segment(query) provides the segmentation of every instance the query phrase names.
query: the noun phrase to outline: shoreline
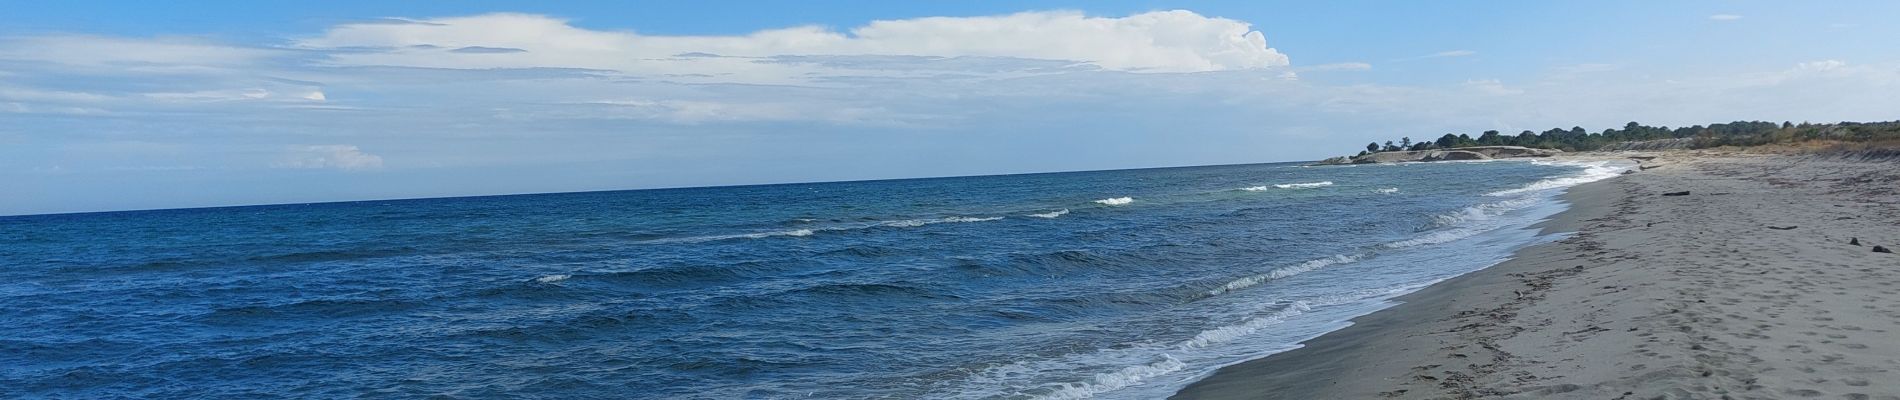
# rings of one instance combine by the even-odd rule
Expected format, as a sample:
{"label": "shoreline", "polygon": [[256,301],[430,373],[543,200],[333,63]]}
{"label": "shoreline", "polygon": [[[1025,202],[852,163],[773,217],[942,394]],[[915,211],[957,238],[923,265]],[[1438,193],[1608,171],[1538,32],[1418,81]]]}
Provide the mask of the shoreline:
{"label": "shoreline", "polygon": [[[1520,249],[1510,260],[1392,299],[1400,304],[1350,320],[1351,325],[1303,342],[1299,348],[1227,366],[1178,391],[1171,399],[1472,398],[1750,398],[1809,397],[1900,399],[1900,384],[1886,384],[1900,367],[1900,321],[1900,258],[1845,244],[1852,237],[1892,241],[1900,196],[1859,183],[1900,178],[1892,163],[1825,160],[1811,157],[1667,152],[1640,172],[1571,187],[1561,197],[1570,207],[1534,226],[1544,233],[1570,232],[1564,239]],[[1680,188],[1692,192],[1687,196],[1660,196]],[[1812,202],[1813,207],[1788,207],[1791,201]]]}

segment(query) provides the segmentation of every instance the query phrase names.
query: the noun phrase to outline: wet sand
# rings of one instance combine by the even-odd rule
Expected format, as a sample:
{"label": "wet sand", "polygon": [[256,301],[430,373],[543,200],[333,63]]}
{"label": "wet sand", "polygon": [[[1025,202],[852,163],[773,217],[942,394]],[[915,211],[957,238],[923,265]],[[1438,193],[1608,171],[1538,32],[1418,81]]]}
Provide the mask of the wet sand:
{"label": "wet sand", "polygon": [[1856,161],[1806,156],[1662,152],[1640,172],[1572,188],[1565,196],[1573,208],[1543,224],[1550,232],[1575,232],[1563,240],[1524,249],[1513,260],[1398,298],[1403,304],[1355,319],[1353,326],[1307,341],[1303,348],[1224,368],[1175,394],[1174,399],[1381,399],[1552,398],[1575,399],[1768,399],[1775,398],[1900,399],[1900,255],[1872,252],[1873,245],[1900,250],[1900,162]]}

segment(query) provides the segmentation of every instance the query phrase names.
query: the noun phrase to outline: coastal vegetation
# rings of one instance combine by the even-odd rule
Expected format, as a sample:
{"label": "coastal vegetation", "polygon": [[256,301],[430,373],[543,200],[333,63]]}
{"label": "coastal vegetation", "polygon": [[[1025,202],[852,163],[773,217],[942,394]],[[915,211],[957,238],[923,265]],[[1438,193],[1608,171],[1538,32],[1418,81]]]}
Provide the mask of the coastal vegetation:
{"label": "coastal vegetation", "polygon": [[1818,141],[1862,142],[1900,140],[1900,121],[1878,122],[1803,123],[1754,121],[1732,122],[1674,128],[1663,126],[1653,127],[1630,121],[1620,129],[1612,128],[1592,133],[1581,127],[1555,128],[1539,132],[1525,130],[1516,134],[1505,134],[1495,130],[1488,130],[1476,135],[1447,133],[1435,140],[1414,142],[1410,137],[1382,143],[1370,143],[1360,155],[1382,152],[1435,150],[1485,146],[1515,146],[1572,151],[1588,151],[1635,143],[1660,141],[1667,148],[1704,148],[1726,146],[1751,146]]}

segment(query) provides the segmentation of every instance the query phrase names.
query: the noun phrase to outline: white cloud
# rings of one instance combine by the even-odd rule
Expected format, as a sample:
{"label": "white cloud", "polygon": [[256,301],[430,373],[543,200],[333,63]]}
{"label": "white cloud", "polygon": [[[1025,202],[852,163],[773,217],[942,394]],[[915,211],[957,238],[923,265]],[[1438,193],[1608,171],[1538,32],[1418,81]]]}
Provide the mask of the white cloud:
{"label": "white cloud", "polygon": [[1825,71],[1837,69],[1844,67],[1848,64],[1839,60],[1819,60],[1821,61],[1806,62],[1797,64],[1796,69],[1800,71]]}
{"label": "white cloud", "polygon": [[276,168],[288,168],[319,169],[328,168],[352,171],[379,169],[383,167],[383,159],[379,156],[361,151],[356,145],[310,145],[291,148],[281,161],[271,164]]}
{"label": "white cloud", "polygon": [[86,67],[108,67],[122,70],[156,66],[173,66],[222,67],[246,65],[279,54],[274,50],[238,47],[223,45],[201,39],[168,37],[145,39],[76,35],[0,38],[0,59],[43,62]]}
{"label": "white cloud", "polygon": [[1728,14],[1715,14],[1708,17],[1709,20],[1720,21],[1731,21],[1738,20],[1744,17],[1740,15]]}
{"label": "white cloud", "polygon": [[1505,85],[1500,81],[1495,79],[1485,79],[1483,80],[1470,80],[1465,82],[1465,86],[1478,92],[1490,95],[1513,95],[1525,93],[1523,89],[1512,88]]}
{"label": "white cloud", "polygon": [[938,17],[876,21],[844,32],[813,26],[766,30],[735,36],[662,36],[578,28],[560,19],[538,15],[501,13],[471,16],[338,25],[317,36],[295,41],[296,47],[321,50],[353,50],[331,53],[329,61],[337,65],[397,66],[470,69],[497,68],[580,68],[644,75],[695,75],[750,82],[795,80],[810,73],[830,72],[838,66],[760,62],[764,58],[787,56],[879,56],[994,57],[1033,60],[1061,60],[1092,65],[1109,70],[1139,72],[1194,72],[1274,68],[1288,65],[1288,57],[1267,46],[1264,36],[1244,22],[1203,16],[1189,11],[1157,11],[1122,17],[1093,17],[1069,10],[975,17]]}

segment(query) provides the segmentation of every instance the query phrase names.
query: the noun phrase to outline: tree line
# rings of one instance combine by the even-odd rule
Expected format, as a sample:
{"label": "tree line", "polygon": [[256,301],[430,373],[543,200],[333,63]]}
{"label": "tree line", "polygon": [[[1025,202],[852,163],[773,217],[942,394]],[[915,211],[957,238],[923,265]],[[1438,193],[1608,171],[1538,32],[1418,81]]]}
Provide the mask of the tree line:
{"label": "tree line", "polygon": [[1488,129],[1474,138],[1467,134],[1446,134],[1434,140],[1415,142],[1408,136],[1395,141],[1369,143],[1361,154],[1390,151],[1446,149],[1480,146],[1516,146],[1574,151],[1587,151],[1618,143],[1671,139],[1686,140],[1688,148],[1701,148],[1725,146],[1751,146],[1775,143],[1790,143],[1817,140],[1851,141],[1900,140],[1900,121],[1863,123],[1853,122],[1827,123],[1823,124],[1755,121],[1736,122],[1673,128],[1664,126],[1654,127],[1631,121],[1620,129],[1613,128],[1591,133],[1580,127],[1548,129],[1540,133],[1526,130],[1514,135]]}

